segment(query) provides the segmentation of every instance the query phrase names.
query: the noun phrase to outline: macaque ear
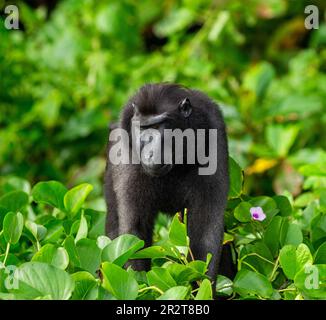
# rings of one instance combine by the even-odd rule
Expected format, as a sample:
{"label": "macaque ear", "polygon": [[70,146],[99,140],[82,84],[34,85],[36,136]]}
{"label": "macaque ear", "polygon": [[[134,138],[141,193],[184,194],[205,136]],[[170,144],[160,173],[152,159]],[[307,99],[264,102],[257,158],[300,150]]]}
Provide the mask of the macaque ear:
{"label": "macaque ear", "polygon": [[181,113],[185,118],[189,117],[192,112],[192,106],[188,98],[186,98],[182,100],[179,105],[179,110]]}
{"label": "macaque ear", "polygon": [[138,105],[137,105],[134,103],[132,103],[132,107],[134,111],[134,114],[139,114],[139,109]]}

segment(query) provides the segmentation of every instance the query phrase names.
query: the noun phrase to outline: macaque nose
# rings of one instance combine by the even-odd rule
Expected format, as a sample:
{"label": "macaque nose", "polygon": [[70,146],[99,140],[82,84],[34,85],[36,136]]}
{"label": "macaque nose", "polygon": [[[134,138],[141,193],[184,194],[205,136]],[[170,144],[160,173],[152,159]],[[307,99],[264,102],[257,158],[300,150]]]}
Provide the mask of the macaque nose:
{"label": "macaque nose", "polygon": [[156,167],[154,166],[158,164],[155,163],[154,151],[152,150],[151,150],[147,153],[146,152],[145,158],[146,164],[147,166]]}

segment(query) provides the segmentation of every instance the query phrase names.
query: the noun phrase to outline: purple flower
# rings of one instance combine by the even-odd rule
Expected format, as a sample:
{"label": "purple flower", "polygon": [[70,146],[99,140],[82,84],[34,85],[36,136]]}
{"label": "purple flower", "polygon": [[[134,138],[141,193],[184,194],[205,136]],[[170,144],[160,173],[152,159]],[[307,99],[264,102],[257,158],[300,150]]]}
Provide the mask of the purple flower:
{"label": "purple flower", "polygon": [[256,220],[261,221],[265,220],[266,216],[261,207],[251,207],[250,210],[251,215],[252,219]]}

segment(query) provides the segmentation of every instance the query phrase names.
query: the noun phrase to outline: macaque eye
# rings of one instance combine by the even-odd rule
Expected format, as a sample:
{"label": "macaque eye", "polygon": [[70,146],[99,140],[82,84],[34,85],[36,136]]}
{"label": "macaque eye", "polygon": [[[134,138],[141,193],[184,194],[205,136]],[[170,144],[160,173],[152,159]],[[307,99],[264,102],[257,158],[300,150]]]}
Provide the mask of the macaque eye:
{"label": "macaque eye", "polygon": [[160,125],[162,124],[159,123],[157,124],[152,124],[144,125],[140,124],[141,129],[154,129],[158,130],[160,129]]}
{"label": "macaque eye", "polygon": [[159,130],[157,129],[159,129],[161,124],[155,124],[150,127],[153,129]]}
{"label": "macaque eye", "polygon": [[192,106],[188,98],[186,98],[182,100],[179,105],[179,110],[181,113],[185,118],[189,117],[192,112]]}

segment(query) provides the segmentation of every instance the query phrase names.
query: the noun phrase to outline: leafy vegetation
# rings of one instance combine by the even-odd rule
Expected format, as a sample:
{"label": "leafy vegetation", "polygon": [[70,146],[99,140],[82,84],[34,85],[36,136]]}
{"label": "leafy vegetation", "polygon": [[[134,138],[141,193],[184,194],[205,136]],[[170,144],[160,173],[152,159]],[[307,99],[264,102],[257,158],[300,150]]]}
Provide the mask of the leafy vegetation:
{"label": "leafy vegetation", "polygon": [[[116,119],[129,94],[146,82],[173,81],[202,90],[220,103],[228,127],[231,185],[225,219],[226,223],[225,242],[232,244],[237,272],[234,281],[220,275],[217,280],[218,296],[231,299],[326,299],[326,154],[325,150],[326,100],[326,23],[320,19],[319,29],[309,30],[304,27],[304,7],[312,2],[318,6],[321,18],[325,9],[324,1],[230,1],[218,3],[206,0],[192,1],[116,1],[69,0],[57,2],[53,9],[38,6],[31,8],[26,1],[17,1],[20,15],[20,30],[8,30],[4,28],[5,15],[0,17],[0,176],[0,299],[210,299],[212,295],[211,283],[205,275],[208,261],[192,261],[188,256],[189,244],[184,223],[176,216],[171,220],[161,213],[156,221],[153,247],[145,248],[142,240],[132,235],[123,235],[113,240],[104,236],[105,208],[102,193],[102,178],[105,166],[105,150],[108,123]],[[122,268],[127,261],[137,258],[151,259],[152,267],[148,273]],[[260,221],[254,218],[251,208],[260,208],[266,217]],[[196,290],[190,284],[195,282],[199,285]]]}
{"label": "leafy vegetation", "polygon": [[[126,234],[112,240],[104,235],[106,213],[85,207],[85,200],[92,189],[91,185],[85,183],[68,190],[60,183],[55,181],[39,182],[31,190],[27,181],[17,178],[7,178],[2,180],[2,190],[6,192],[0,199],[0,248],[5,253],[1,255],[0,284],[0,297],[4,299],[137,299],[212,299],[212,285],[205,274],[210,257],[205,261],[193,260],[189,245],[185,224],[180,220],[178,212],[167,224],[167,217],[160,215],[156,224],[153,246],[144,248],[144,241],[133,235]],[[299,198],[293,200],[281,195],[272,197],[264,196],[249,197],[245,195],[237,178],[242,177],[240,168],[232,158],[231,188],[226,217],[227,232],[223,243],[233,242],[238,258],[237,263],[238,271],[234,281],[219,274],[217,290],[218,295],[231,298],[289,299],[298,298],[326,298],[326,277],[325,214],[325,203],[318,201],[319,192],[311,193],[316,198],[303,207]],[[152,269],[146,273],[122,268],[129,260],[138,258],[151,259]],[[258,206],[263,210],[265,217],[262,221],[254,220],[249,210]],[[194,281],[198,286],[197,290],[192,287]],[[7,266],[15,270],[11,275]]]}

